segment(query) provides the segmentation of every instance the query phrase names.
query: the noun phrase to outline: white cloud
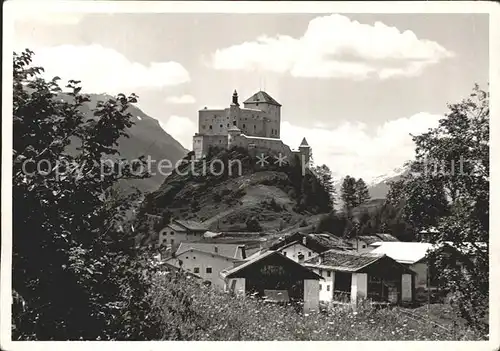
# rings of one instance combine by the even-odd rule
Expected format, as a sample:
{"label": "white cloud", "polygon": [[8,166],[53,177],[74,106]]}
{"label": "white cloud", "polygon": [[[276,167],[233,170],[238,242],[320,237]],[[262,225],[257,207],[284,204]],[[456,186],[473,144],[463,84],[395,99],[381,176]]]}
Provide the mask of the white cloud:
{"label": "white cloud", "polygon": [[45,77],[50,79],[55,76],[59,76],[64,84],[70,79],[79,80],[85,92],[114,94],[121,92],[127,94],[135,92],[139,89],[152,89],[181,84],[189,81],[190,77],[188,72],[180,63],[172,61],[164,62],[153,62],[148,65],[130,61],[122,54],[113,49],[94,44],[87,46],[61,45],[62,46],[31,48],[35,53],[32,64],[44,67],[45,71]]}
{"label": "white cloud", "polygon": [[409,134],[420,134],[432,127],[436,127],[441,116],[422,112],[407,118],[402,118],[386,122],[374,130],[369,130],[365,124],[346,122],[330,130],[316,127],[309,128],[299,127],[286,122],[282,122],[281,135],[283,141],[293,148],[297,148],[304,136],[313,150],[313,157],[316,164],[328,164],[337,179],[346,175],[361,177],[368,181],[382,174],[390,173],[394,169],[400,167],[407,161],[413,158],[415,146]]}
{"label": "white cloud", "polygon": [[283,35],[272,37],[264,35],[251,42],[246,42],[218,50],[212,55],[211,65],[216,69],[227,70],[265,70],[280,73],[288,73],[296,77],[305,77],[326,78],[330,77],[363,79],[374,76],[383,79],[399,76],[415,76],[421,73],[423,69],[447,57],[455,55],[436,42],[419,38],[411,31],[400,32],[397,28],[388,26],[380,22],[370,25],[352,21],[346,16],[334,14],[328,16],[318,17],[310,21],[305,33],[299,38]]}
{"label": "white cloud", "polygon": [[185,149],[192,150],[192,139],[196,129],[195,123],[190,120],[189,118],[180,116],[173,115],[165,122],[159,121],[162,128],[179,142],[180,142]]}
{"label": "white cloud", "polygon": [[192,104],[196,102],[196,100],[193,96],[185,94],[186,95],[178,96],[171,96],[166,98],[166,102],[168,103],[175,104]]}

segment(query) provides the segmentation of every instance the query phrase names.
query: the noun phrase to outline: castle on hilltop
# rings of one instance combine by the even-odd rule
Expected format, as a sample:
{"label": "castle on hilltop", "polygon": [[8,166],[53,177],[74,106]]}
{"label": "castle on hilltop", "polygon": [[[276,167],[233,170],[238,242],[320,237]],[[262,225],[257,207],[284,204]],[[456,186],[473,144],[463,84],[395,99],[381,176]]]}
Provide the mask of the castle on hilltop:
{"label": "castle on hilltop", "polygon": [[303,160],[306,165],[310,162],[311,149],[304,137],[297,151],[293,151],[280,139],[281,105],[267,93],[263,91],[259,91],[243,102],[244,107],[240,107],[236,90],[235,90],[232,97],[232,101],[229,107],[224,109],[209,109],[205,108],[199,111],[198,124],[198,131],[193,138],[193,151],[197,159],[203,158],[207,153],[210,146],[214,146],[230,148],[236,146],[252,149],[256,149],[264,153],[271,152],[289,157],[297,155]]}

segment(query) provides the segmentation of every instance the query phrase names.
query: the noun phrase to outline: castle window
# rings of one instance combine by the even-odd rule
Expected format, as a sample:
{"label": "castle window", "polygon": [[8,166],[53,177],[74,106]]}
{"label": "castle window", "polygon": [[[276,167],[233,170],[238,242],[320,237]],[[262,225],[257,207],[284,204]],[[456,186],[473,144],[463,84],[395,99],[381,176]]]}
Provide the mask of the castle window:
{"label": "castle window", "polygon": [[236,125],[236,121],[233,121],[233,125],[237,126]]}

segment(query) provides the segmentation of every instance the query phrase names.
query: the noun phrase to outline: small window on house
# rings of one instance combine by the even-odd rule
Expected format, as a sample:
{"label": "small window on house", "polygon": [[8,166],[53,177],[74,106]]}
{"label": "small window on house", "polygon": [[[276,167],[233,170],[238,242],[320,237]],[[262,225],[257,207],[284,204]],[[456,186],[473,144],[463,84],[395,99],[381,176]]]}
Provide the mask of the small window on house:
{"label": "small window on house", "polygon": [[366,248],[366,245],[362,245],[362,248]]}
{"label": "small window on house", "polygon": [[323,272],[320,268],[319,273],[320,274],[318,275],[323,276]]}
{"label": "small window on house", "polygon": [[284,256],[287,256],[287,252],[282,252]]}
{"label": "small window on house", "polygon": [[331,272],[329,271],[327,271],[327,277],[331,277]]}
{"label": "small window on house", "polygon": [[220,128],[223,128],[223,126],[224,125],[220,124]]}
{"label": "small window on house", "polygon": [[308,252],[308,256],[311,257],[311,252]]}
{"label": "small window on house", "polygon": [[163,243],[166,243],[168,241],[165,239],[163,239]]}
{"label": "small window on house", "polygon": [[330,292],[330,285],[328,285],[326,287],[328,292],[329,290]]}
{"label": "small window on house", "polygon": [[243,128],[246,128],[246,126],[247,125],[243,124]]}
{"label": "small window on house", "polygon": [[212,272],[212,267],[207,267],[206,269],[206,273],[209,274],[213,273]]}
{"label": "small window on house", "polygon": [[236,125],[236,121],[233,121],[233,125],[237,126]]}
{"label": "small window on house", "polygon": [[256,125],[254,125],[254,129],[256,129]]}
{"label": "small window on house", "polygon": [[172,236],[174,233],[173,231],[170,232]]}
{"label": "small window on house", "polygon": [[322,290],[322,284],[319,284],[319,290]]}
{"label": "small window on house", "polygon": [[185,257],[187,261],[188,257],[188,256]]}
{"label": "small window on house", "polygon": [[200,271],[199,267],[195,267],[194,269],[194,273],[199,273],[199,269]]}
{"label": "small window on house", "polygon": [[227,127],[229,127],[229,123],[228,122]]}
{"label": "small window on house", "polygon": [[209,127],[210,131],[212,129],[212,125],[210,125]]}

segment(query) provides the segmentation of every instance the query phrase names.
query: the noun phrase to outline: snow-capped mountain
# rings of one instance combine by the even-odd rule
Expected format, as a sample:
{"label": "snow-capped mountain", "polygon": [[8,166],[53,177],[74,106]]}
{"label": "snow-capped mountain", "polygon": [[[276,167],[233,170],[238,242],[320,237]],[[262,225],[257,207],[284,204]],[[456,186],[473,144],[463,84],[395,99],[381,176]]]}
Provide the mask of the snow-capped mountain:
{"label": "snow-capped mountain", "polygon": [[390,172],[376,177],[368,184],[368,188],[370,195],[372,199],[381,199],[385,198],[388,192],[389,188],[389,184],[390,182],[399,180],[401,177],[409,172],[408,166],[403,166],[394,169]]}

